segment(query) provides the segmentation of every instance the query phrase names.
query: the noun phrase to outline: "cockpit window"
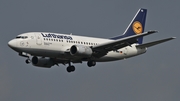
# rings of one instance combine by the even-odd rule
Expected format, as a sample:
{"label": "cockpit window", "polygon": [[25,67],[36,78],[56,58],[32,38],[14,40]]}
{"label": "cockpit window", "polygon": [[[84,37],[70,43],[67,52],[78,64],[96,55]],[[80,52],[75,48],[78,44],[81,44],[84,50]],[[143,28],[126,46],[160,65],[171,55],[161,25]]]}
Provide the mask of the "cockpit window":
{"label": "cockpit window", "polygon": [[16,39],[21,39],[19,38],[24,39],[29,38],[26,36],[17,36]]}
{"label": "cockpit window", "polygon": [[21,36],[17,36],[16,39],[22,38],[21,37]]}

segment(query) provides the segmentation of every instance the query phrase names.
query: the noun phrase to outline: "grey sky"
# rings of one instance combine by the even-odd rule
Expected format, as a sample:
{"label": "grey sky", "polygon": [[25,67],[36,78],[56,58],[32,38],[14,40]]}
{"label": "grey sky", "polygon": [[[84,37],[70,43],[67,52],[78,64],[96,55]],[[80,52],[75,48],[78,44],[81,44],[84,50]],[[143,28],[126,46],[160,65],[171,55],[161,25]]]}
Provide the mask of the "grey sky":
{"label": "grey sky", "polygon": [[[0,54],[0,101],[73,101],[150,101],[180,101],[180,62],[179,64],[180,56],[179,38],[180,14],[179,12],[180,8],[180,1],[176,0],[171,1],[167,0],[107,0],[0,0],[0,31],[1,35],[0,46],[1,47]],[[146,54],[125,60],[106,63],[97,63],[96,67],[88,68],[85,63],[81,64],[75,64],[76,68],[75,72],[70,74],[66,72],[66,66],[60,65],[60,67],[55,66],[50,69],[44,69],[25,64],[25,58],[17,56],[17,53],[12,50],[7,46],[7,42],[21,33],[32,31],[43,31],[63,33],[72,33],[78,35],[101,37],[106,38],[117,35],[122,34],[139,8],[148,8],[148,12],[145,30],[158,30],[159,33],[145,37],[144,42],[175,36],[178,38],[171,41],[148,49]]]}

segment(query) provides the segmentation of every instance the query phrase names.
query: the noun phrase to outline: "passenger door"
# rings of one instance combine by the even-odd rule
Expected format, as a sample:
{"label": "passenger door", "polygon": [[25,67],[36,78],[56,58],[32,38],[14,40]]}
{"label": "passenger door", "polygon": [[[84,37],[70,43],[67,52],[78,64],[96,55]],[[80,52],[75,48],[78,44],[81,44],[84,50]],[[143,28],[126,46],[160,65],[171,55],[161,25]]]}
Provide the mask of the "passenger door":
{"label": "passenger door", "polygon": [[38,45],[42,45],[42,37],[40,33],[35,33],[36,41],[37,46]]}

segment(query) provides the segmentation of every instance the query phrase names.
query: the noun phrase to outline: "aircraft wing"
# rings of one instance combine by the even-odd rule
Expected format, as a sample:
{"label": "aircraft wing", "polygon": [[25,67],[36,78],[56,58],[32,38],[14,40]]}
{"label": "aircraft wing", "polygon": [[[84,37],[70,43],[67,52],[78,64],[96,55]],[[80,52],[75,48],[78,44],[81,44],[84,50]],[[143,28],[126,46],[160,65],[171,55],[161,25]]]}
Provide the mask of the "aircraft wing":
{"label": "aircraft wing", "polygon": [[141,34],[129,36],[130,37],[125,37],[117,40],[113,40],[113,41],[97,45],[98,46],[93,46],[92,48],[94,52],[95,50],[95,52],[94,56],[99,57],[100,57],[107,54],[109,50],[110,51],[114,51],[113,50],[115,51],[119,49],[124,47],[129,46],[132,44],[137,42],[137,38],[152,34],[158,32],[156,31],[147,31],[149,32],[145,32]]}

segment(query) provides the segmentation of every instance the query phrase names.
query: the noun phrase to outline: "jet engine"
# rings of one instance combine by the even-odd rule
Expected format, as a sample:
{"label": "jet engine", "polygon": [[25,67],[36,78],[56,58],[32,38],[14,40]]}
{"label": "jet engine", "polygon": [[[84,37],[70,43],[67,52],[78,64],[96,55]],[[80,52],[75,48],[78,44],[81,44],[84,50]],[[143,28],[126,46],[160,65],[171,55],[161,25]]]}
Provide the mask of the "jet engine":
{"label": "jet engine", "polygon": [[73,45],[70,49],[70,54],[75,56],[84,57],[90,57],[91,56],[93,52],[91,48],[87,46],[79,45]]}
{"label": "jet engine", "polygon": [[35,66],[46,68],[52,68],[50,67],[54,65],[54,64],[53,60],[45,58],[39,58],[35,56],[32,58],[32,64]]}

